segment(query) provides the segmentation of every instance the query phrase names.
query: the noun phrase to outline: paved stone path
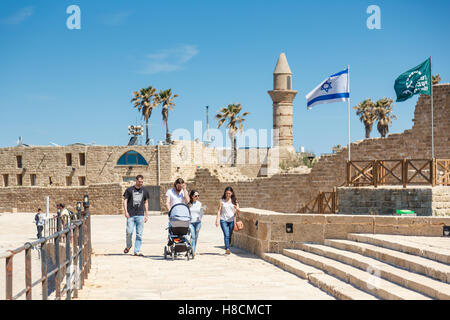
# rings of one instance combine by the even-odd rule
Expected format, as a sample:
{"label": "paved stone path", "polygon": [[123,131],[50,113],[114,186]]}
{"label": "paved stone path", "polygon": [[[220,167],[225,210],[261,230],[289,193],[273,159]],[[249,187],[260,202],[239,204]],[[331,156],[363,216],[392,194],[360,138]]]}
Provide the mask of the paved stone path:
{"label": "paved stone path", "polygon": [[79,295],[79,299],[180,299],[185,300],[196,299],[334,299],[333,297],[294,275],[283,271],[279,268],[255,256],[237,248],[232,248],[232,254],[228,256],[224,255],[222,230],[214,225],[215,216],[204,216],[195,259],[188,261],[180,257],[174,261],[164,260],[163,250],[167,240],[167,216],[151,216],[145,227],[142,251],[145,257],[136,257],[131,254],[123,255],[125,244],[125,219],[121,216],[94,216],[92,226],[94,255],[90,275]]}
{"label": "paved stone path", "polygon": [[[181,257],[174,261],[163,259],[163,250],[167,240],[167,216],[153,215],[145,226],[142,250],[144,257],[138,257],[123,254],[125,243],[125,219],[122,215],[92,216],[92,237],[94,254],[92,258],[92,268],[84,288],[79,293],[79,299],[178,299],[182,300],[197,299],[201,300],[228,299],[283,299],[290,300],[305,299],[326,300],[334,298],[306,281],[240,249],[232,248],[232,254],[228,256],[224,255],[223,236],[220,228],[214,227],[215,216],[205,216],[200,234],[197,254],[194,260],[187,261]],[[33,214],[29,213],[9,214],[3,212],[0,216],[0,252],[18,247],[27,242],[35,241],[36,228],[33,222]],[[450,238],[434,237],[411,237],[388,235],[375,235],[375,237],[400,244],[419,245],[437,252],[448,253],[450,249]],[[24,288],[24,259],[23,254],[14,258],[14,294]],[[33,250],[33,280],[40,278],[40,263],[37,250]],[[5,289],[4,259],[0,259],[0,299],[4,299]],[[40,299],[41,288],[38,286],[33,289],[33,299]]]}

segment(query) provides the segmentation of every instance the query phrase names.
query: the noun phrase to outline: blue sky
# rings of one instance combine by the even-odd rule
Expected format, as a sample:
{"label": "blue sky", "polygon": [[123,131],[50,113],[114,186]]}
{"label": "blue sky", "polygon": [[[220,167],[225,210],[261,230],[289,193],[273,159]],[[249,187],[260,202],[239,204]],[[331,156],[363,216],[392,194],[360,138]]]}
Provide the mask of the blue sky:
{"label": "blue sky", "polygon": [[[329,153],[335,144],[347,145],[347,102],[324,104],[307,111],[305,95],[329,75],[350,66],[351,107],[368,98],[375,100],[385,97],[395,98],[394,81],[397,76],[433,56],[433,73],[440,73],[443,82],[449,82],[450,61],[449,56],[450,0],[331,1],[281,1],[249,0],[208,1],[90,0],[76,1],[54,0],[1,0],[0,5],[0,147],[14,146],[20,135],[28,145],[47,145],[51,142],[62,145],[78,142],[108,145],[125,145],[129,140],[127,125],[143,122],[130,102],[132,91],[151,85],[159,89],[171,88],[178,96],[174,110],[169,115],[169,129],[185,128],[194,134],[194,121],[202,121],[205,128],[205,105],[210,107],[210,127],[217,127],[213,116],[220,108],[232,103],[241,103],[245,111],[251,112],[245,124],[246,129],[272,129],[272,103],[267,91],[273,88],[272,74],[279,54],[285,51],[293,76],[293,88],[299,91],[294,103],[294,146],[298,151],[301,146],[316,153]],[[390,133],[401,132],[412,127],[416,97],[405,102],[394,104],[394,113],[398,118],[390,129]],[[164,140],[165,132],[160,109],[156,109],[150,120],[150,136],[155,141]],[[381,8],[381,30],[369,30],[365,24],[369,16],[365,11],[370,4]],[[66,8],[74,4],[81,8],[81,30],[68,30]],[[364,138],[364,127],[351,109],[351,139],[355,141]],[[375,126],[371,137],[380,137]]]}

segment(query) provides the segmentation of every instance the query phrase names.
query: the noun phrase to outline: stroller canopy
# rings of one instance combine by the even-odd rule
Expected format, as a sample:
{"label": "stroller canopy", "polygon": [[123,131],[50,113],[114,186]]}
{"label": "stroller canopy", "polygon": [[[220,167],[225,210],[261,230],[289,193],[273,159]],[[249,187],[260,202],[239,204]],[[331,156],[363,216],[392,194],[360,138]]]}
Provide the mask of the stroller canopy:
{"label": "stroller canopy", "polygon": [[186,204],[182,203],[178,203],[173,206],[170,211],[168,216],[170,221],[190,221],[191,219],[191,215],[189,207]]}

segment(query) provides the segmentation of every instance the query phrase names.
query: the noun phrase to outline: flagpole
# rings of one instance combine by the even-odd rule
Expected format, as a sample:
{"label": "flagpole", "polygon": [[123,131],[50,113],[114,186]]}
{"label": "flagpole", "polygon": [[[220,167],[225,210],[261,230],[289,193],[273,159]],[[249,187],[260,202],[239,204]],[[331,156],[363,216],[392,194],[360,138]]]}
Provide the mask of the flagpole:
{"label": "flagpole", "polygon": [[434,119],[433,108],[434,110],[433,103],[433,90],[432,67],[432,58],[430,55],[430,72],[431,80],[430,78],[431,92],[431,118],[432,144],[432,158],[433,160],[435,156],[434,151]]}
{"label": "flagpole", "polygon": [[[350,141],[350,96],[349,94],[348,103],[348,159],[350,162],[351,158]],[[347,89],[350,94],[349,81],[349,64],[347,67]]]}

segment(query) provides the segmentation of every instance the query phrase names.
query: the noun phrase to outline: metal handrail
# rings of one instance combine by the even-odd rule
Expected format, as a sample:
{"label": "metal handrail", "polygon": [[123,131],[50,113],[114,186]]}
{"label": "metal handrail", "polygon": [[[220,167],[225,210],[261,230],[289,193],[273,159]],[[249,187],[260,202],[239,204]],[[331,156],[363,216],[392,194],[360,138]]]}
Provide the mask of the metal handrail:
{"label": "metal handrail", "polygon": [[[31,243],[27,242],[22,246],[4,253],[0,254],[0,258],[5,259],[6,273],[6,300],[15,300],[26,294],[26,300],[32,300],[32,288],[41,283],[42,285],[42,300],[48,300],[48,281],[51,276],[55,275],[55,291],[56,299],[61,299],[61,294],[66,294],[66,299],[69,300],[73,297],[78,297],[78,290],[82,288],[90,270],[92,249],[91,240],[91,232],[89,206],[88,202],[84,204],[84,214],[78,211],[78,220],[72,220],[68,225],[62,225],[60,217],[57,218],[57,230],[61,230]],[[25,251],[25,288],[13,296],[13,260],[14,256]],[[40,279],[32,282],[31,271],[31,249],[40,246],[41,270],[42,274]],[[55,246],[55,259],[56,265],[54,269],[47,273],[47,253],[46,244],[53,239]],[[60,263],[60,241],[62,236],[65,236],[65,245],[66,253],[64,262]],[[61,291],[60,273],[63,268],[66,268],[66,282],[64,287]],[[71,266],[74,266],[74,273],[70,273]]]}

